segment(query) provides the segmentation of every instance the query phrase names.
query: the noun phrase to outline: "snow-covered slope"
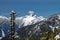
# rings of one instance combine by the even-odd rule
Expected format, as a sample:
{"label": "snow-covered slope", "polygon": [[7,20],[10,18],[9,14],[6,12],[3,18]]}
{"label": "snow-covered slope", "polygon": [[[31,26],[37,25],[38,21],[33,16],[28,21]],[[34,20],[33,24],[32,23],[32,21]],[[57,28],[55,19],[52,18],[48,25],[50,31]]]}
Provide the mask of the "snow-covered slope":
{"label": "snow-covered slope", "polygon": [[4,38],[7,34],[8,36],[8,31],[9,19],[8,18],[4,16],[0,16],[0,38],[1,40],[3,36]]}
{"label": "snow-covered slope", "polygon": [[28,15],[24,17],[20,17],[16,18],[16,22],[15,20],[16,24],[19,24],[19,28],[21,25],[25,26],[29,25],[34,24],[41,21],[45,19],[46,18],[41,17],[43,16],[38,17],[34,15],[35,16],[32,16]]}
{"label": "snow-covered slope", "polygon": [[54,28],[60,28],[60,14],[55,14],[51,16],[48,18],[49,25],[52,29],[54,32]]}

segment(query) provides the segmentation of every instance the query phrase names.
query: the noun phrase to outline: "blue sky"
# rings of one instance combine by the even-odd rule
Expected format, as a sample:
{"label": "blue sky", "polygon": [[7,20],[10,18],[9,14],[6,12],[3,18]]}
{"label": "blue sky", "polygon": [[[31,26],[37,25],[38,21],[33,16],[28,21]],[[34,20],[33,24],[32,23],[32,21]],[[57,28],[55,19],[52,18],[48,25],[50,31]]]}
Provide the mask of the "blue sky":
{"label": "blue sky", "polygon": [[56,13],[60,13],[60,0],[0,0],[0,15],[7,16],[9,16],[10,11],[13,10],[18,14],[15,15],[19,16],[23,16],[27,14],[29,10],[30,11],[31,10],[35,12],[36,15],[41,16],[47,17],[51,15]]}

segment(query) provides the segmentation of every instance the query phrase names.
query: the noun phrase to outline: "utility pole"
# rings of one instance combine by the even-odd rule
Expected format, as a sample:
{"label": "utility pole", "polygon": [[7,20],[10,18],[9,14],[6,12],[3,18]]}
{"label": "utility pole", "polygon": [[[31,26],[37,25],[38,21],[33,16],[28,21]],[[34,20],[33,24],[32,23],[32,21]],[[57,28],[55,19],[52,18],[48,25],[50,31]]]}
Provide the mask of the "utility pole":
{"label": "utility pole", "polygon": [[10,32],[9,30],[10,35],[9,36],[9,40],[16,40],[14,39],[15,29],[15,12],[13,11],[11,11],[10,16],[11,16],[10,21]]}

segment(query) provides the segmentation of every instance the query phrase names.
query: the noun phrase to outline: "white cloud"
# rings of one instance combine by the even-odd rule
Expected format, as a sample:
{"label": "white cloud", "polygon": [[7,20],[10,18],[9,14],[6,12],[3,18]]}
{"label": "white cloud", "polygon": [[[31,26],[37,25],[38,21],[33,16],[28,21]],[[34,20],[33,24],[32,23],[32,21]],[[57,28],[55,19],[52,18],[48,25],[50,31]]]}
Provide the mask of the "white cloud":
{"label": "white cloud", "polygon": [[34,15],[34,11],[30,11],[27,13],[31,16]]}

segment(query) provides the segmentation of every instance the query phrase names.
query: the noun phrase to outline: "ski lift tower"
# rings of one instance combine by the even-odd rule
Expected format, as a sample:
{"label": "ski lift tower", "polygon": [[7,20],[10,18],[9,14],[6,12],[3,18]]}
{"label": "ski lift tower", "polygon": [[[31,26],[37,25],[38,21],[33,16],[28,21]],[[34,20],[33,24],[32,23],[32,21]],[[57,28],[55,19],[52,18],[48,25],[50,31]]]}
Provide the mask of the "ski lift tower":
{"label": "ski lift tower", "polygon": [[10,40],[14,40],[15,28],[15,12],[13,11],[11,11],[10,16],[11,16],[10,21],[10,29],[9,34],[10,32],[9,39]]}

